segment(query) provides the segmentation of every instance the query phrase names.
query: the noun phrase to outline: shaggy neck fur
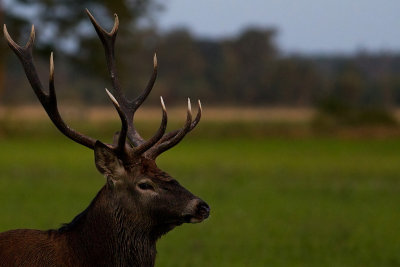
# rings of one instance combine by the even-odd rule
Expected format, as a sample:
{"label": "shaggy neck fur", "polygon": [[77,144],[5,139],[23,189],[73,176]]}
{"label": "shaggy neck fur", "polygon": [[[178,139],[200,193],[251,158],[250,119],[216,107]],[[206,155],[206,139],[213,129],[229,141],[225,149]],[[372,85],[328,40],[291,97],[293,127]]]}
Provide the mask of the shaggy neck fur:
{"label": "shaggy neck fur", "polygon": [[88,263],[94,264],[97,266],[154,266],[156,251],[156,240],[166,231],[150,229],[153,227],[143,224],[138,220],[133,219],[132,214],[128,215],[116,205],[107,201],[107,194],[111,194],[110,190],[105,185],[87,209],[77,216],[72,222],[61,227],[58,231],[61,235],[68,233],[68,240],[74,249],[73,253],[81,260],[86,259]]}

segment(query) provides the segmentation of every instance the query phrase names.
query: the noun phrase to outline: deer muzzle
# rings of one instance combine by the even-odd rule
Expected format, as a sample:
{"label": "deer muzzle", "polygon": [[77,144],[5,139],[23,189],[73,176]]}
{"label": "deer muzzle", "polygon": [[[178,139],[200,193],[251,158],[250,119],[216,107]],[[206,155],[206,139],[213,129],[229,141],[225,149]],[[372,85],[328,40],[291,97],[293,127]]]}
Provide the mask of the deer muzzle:
{"label": "deer muzzle", "polygon": [[183,215],[185,222],[190,223],[197,223],[201,222],[209,217],[210,212],[210,208],[208,204],[202,200],[197,198],[190,201],[188,204],[187,210]]}

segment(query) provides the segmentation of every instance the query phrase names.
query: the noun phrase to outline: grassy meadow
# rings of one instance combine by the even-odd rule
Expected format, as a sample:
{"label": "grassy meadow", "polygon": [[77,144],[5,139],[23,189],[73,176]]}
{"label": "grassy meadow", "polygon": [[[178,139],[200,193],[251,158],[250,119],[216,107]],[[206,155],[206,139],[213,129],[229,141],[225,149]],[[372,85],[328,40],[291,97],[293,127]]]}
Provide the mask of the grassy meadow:
{"label": "grassy meadow", "polygon": [[[158,160],[158,165],[180,181],[187,188],[208,202],[211,207],[211,218],[200,224],[185,224],[170,232],[159,241],[156,266],[400,266],[400,138],[393,136],[389,138],[352,138],[318,135],[281,134],[290,126],[257,121],[245,122],[207,122],[206,116],[197,130],[189,135],[180,145],[165,153]],[[103,177],[96,171],[92,152],[64,138],[46,121],[23,123],[4,121],[0,125],[0,210],[0,231],[16,228],[58,228],[61,223],[68,222],[86,207],[104,183]],[[119,128],[117,121],[107,128],[85,123],[73,125],[82,130],[91,130],[105,141],[109,140],[113,131]],[[292,126],[300,132],[307,132],[305,125]],[[157,126],[140,124],[150,132]],[[281,129],[275,133],[272,129]]]}

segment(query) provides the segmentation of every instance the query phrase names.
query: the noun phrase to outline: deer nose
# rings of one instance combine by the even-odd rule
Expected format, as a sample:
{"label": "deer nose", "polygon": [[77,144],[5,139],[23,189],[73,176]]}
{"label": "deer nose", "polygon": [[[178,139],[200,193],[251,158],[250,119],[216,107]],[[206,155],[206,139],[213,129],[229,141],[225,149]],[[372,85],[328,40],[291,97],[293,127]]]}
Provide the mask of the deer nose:
{"label": "deer nose", "polygon": [[183,215],[185,222],[196,223],[202,222],[204,220],[209,217],[210,209],[210,208],[207,203],[206,203],[200,199],[196,198],[197,199],[192,199],[189,203],[186,211]]}
{"label": "deer nose", "polygon": [[209,217],[210,209],[209,205],[206,202],[202,201],[201,200],[197,206],[197,213],[203,220]]}

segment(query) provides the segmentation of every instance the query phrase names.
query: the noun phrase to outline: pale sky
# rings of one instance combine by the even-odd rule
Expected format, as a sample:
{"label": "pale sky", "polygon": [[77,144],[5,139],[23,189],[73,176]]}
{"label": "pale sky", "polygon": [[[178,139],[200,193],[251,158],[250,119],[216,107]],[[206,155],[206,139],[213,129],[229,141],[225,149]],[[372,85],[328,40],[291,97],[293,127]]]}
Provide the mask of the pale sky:
{"label": "pale sky", "polygon": [[275,26],[279,31],[277,39],[280,48],[287,52],[322,53],[336,52],[341,53],[350,53],[361,49],[365,49],[376,52],[388,50],[393,51],[400,51],[400,0],[251,0],[203,0],[199,1],[177,0],[163,0],[166,10],[159,15],[157,22],[161,29],[169,29],[176,26],[185,26],[198,36],[209,37],[229,36],[236,34],[247,25],[255,25],[264,27]]}

